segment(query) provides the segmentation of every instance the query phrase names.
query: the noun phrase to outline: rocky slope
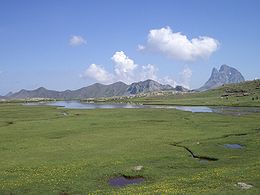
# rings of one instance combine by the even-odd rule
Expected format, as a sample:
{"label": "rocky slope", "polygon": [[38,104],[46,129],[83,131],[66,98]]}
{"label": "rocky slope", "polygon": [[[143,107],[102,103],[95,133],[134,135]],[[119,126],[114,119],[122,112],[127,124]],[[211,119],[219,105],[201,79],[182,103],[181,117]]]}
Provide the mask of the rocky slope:
{"label": "rocky slope", "polygon": [[155,91],[173,90],[174,88],[172,86],[168,85],[163,85],[155,81],[149,79],[149,80],[137,82],[138,83],[133,83],[128,87],[126,95],[127,94],[133,95],[131,94],[145,93]]}
{"label": "rocky slope", "polygon": [[244,77],[242,75],[239,71],[234,68],[227,65],[222,65],[218,71],[216,68],[213,68],[211,75],[209,79],[202,87],[197,90],[200,91],[204,91],[210,89],[216,88],[224,84],[235,83],[239,83],[245,81]]}

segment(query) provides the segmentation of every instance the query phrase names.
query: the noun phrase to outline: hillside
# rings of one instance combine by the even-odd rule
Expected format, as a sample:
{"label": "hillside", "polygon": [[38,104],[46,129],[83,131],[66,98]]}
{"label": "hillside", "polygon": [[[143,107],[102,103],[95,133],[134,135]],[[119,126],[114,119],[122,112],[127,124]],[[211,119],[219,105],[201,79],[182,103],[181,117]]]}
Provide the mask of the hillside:
{"label": "hillside", "polygon": [[226,106],[260,106],[260,80],[254,80],[252,81],[248,81],[236,84],[226,84],[218,88],[202,92],[185,93],[167,94],[156,96],[144,97],[140,97],[131,99],[131,103],[132,102],[147,104],[158,104],[181,105],[208,105],[217,106],[221,105]]}

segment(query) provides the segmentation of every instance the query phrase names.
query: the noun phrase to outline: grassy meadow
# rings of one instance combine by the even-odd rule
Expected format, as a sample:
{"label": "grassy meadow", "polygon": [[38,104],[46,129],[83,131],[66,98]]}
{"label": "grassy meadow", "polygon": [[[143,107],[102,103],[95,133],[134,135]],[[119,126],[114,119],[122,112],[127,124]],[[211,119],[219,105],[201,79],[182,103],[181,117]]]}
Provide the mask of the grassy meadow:
{"label": "grassy meadow", "polygon": [[[0,108],[0,194],[136,194],[260,194],[260,156],[259,152],[260,144],[260,114],[251,114],[238,116],[224,115],[213,113],[193,113],[180,111],[173,109],[107,109],[85,110],[73,110],[43,106],[25,106],[9,103],[1,103]],[[132,176],[143,176],[146,182],[121,188],[109,186],[108,182],[110,178],[121,175]],[[177,144],[187,147],[197,155],[217,158],[218,161],[203,162],[194,158],[183,148],[172,145]],[[252,189],[244,190],[234,185],[238,182],[243,182],[253,185]],[[229,143],[242,145],[243,149],[229,149],[222,146]],[[133,167],[141,164],[144,168],[140,171],[134,171]]]}

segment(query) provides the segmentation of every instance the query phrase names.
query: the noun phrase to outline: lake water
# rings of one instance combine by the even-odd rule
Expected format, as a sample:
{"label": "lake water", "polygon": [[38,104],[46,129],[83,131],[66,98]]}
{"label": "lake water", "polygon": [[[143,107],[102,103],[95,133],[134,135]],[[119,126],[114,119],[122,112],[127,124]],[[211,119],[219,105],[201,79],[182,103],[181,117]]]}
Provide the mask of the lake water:
{"label": "lake water", "polygon": [[78,101],[74,100],[76,101],[63,101],[47,102],[27,103],[24,105],[29,105],[33,106],[42,105],[53,106],[62,107],[70,109],[107,109],[126,108],[149,108],[158,107],[156,106],[150,106],[134,104],[119,104],[97,103],[86,103]]}
{"label": "lake water", "polygon": [[184,111],[195,112],[213,112],[215,111],[211,108],[206,106],[174,106],[175,109]]}
{"label": "lake water", "polygon": [[239,116],[240,115],[251,113],[260,113],[260,107],[229,107],[217,106],[213,107],[201,106],[175,106],[174,108],[178,110],[193,112],[202,112],[211,113],[211,112],[224,114],[237,115]]}
{"label": "lake water", "polygon": [[238,115],[250,113],[258,113],[260,112],[260,108],[254,107],[218,107],[196,106],[179,106],[157,105],[150,105],[132,104],[120,103],[116,104],[116,103],[111,104],[105,103],[86,103],[74,100],[72,101],[63,101],[47,102],[27,103],[23,105],[34,106],[45,105],[49,106],[53,106],[62,107],[70,109],[107,109],[126,108],[130,109],[147,108],[155,108],[174,109],[197,113],[210,113],[212,112],[217,113]]}

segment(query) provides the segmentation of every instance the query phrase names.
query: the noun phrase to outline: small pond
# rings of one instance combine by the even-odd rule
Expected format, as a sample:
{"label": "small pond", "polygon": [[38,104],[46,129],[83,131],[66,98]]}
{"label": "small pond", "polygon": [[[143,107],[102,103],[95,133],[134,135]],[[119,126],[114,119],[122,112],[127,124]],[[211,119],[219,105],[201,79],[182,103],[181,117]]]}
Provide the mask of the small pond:
{"label": "small pond", "polygon": [[137,184],[142,182],[146,180],[142,177],[134,177],[118,176],[120,177],[115,177],[110,179],[109,181],[109,185],[110,185],[114,187],[122,187],[132,184]]}
{"label": "small pond", "polygon": [[226,148],[233,149],[243,149],[241,148],[244,147],[239,144],[224,144],[225,149]]}

